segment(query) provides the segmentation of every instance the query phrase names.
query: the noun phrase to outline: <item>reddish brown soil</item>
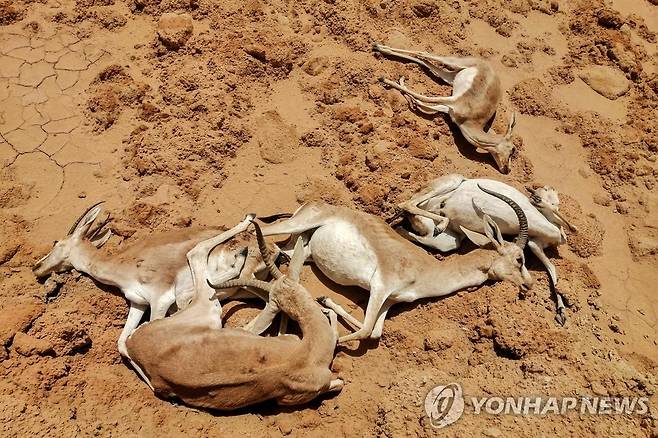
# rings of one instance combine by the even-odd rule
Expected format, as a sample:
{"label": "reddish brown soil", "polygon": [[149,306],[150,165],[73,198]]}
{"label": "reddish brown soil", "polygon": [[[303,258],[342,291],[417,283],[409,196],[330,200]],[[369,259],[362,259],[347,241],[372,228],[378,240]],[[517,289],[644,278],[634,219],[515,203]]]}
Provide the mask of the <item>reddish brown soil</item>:
{"label": "reddish brown soil", "polygon": [[[523,436],[656,436],[658,272],[657,58],[658,6],[647,0],[565,0],[347,1],[69,0],[0,2],[0,303],[0,436],[328,436],[435,436],[424,415],[421,401],[433,385],[457,381],[472,395],[624,395],[649,397],[652,411],[646,416],[466,416],[442,432],[452,435]],[[38,284],[30,269],[84,208],[101,198],[116,218],[108,251],[154,231],[194,225],[231,225],[253,210],[262,215],[294,210],[301,202],[318,198],[388,217],[396,206],[432,178],[451,172],[499,179],[519,187],[548,183],[560,191],[564,212],[581,230],[552,253],[569,306],[570,325],[556,327],[547,275],[534,257],[527,258],[536,286],[523,296],[510,284],[490,284],[443,299],[398,306],[389,315],[381,342],[339,349],[333,368],[347,381],[342,393],[297,409],[281,409],[272,404],[219,417],[157,399],[121,359],[115,345],[127,313],[126,301],[114,291],[75,273],[57,277],[57,286]],[[512,111],[519,112],[515,140],[519,147],[509,175],[499,175],[491,158],[474,152],[444,116],[422,117],[412,112],[398,93],[382,88],[376,78],[405,76],[412,87],[437,95],[451,92],[417,68],[371,54],[372,41],[444,54],[478,55],[491,60],[507,92],[493,126],[503,130]],[[630,91],[615,100],[604,98],[581,80],[578,74],[592,64],[615,67],[630,81]],[[309,266],[302,280],[315,295],[329,294],[361,318],[366,296],[362,291],[337,289]],[[186,12],[192,17],[193,34],[175,50],[158,39],[157,23],[164,12]],[[256,304],[232,308],[227,325],[238,326],[255,313]]]}

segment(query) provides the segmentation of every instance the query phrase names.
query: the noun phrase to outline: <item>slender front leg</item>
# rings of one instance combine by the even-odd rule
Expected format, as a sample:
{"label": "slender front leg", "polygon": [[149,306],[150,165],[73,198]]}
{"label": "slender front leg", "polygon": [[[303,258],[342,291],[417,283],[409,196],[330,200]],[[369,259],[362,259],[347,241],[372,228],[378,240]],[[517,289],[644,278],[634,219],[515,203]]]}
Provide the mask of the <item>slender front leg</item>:
{"label": "slender front leg", "polygon": [[454,233],[450,230],[447,230],[435,236],[430,237],[417,235],[402,228],[395,229],[395,231],[407,240],[414,241],[426,247],[433,248],[443,252],[448,252],[459,248],[462,238]]}
{"label": "slender front leg", "polygon": [[[409,201],[399,204],[398,207],[411,214],[429,218],[437,222],[435,227],[440,231],[438,232],[443,232],[447,227],[449,223],[449,219],[447,217],[441,216],[431,212],[422,209],[417,205],[425,199],[421,198],[420,202],[416,202],[416,198]],[[428,196],[426,199],[431,198],[433,196]]]}
{"label": "slender front leg", "polygon": [[532,251],[547,269],[555,295],[556,307],[556,314],[555,319],[560,325],[564,325],[567,319],[566,314],[566,309],[563,298],[558,289],[558,279],[556,269],[552,262],[550,260],[545,254],[542,247],[535,241],[531,239],[528,241],[528,245]]}
{"label": "slender front leg", "polygon": [[138,326],[144,314],[148,307],[146,304],[137,304],[131,302],[127,319],[118,341],[118,348],[121,355],[127,358],[129,357],[126,346],[126,340]]}
{"label": "slender front leg", "polygon": [[150,311],[150,321],[161,319],[165,317],[169,309],[175,301],[174,293],[170,293],[170,296],[163,296],[158,302],[152,303]]}
{"label": "slender front leg", "polygon": [[317,301],[323,306],[334,311],[334,312],[340,316],[345,320],[358,329],[363,328],[363,324],[354,317],[341,306],[329,298],[325,296],[317,297]]}
{"label": "slender front leg", "polygon": [[279,325],[278,334],[279,336],[287,334],[287,330],[289,319],[288,315],[284,313],[281,313],[280,323]]}
{"label": "slender front leg", "polygon": [[339,336],[337,319],[337,315],[335,311],[329,308],[321,308],[322,312],[328,317],[331,329],[334,333],[336,341],[337,340]]}
{"label": "slender front leg", "polygon": [[384,323],[387,313],[390,308],[394,303],[393,301],[387,300],[382,308],[378,317],[374,328],[371,337],[373,339],[379,339],[382,335]]}
{"label": "slender front leg", "polygon": [[133,368],[149,387],[152,391],[154,389],[149,380],[141,368],[130,358],[126,345],[126,341],[139,324],[148,306],[139,304],[131,303],[129,313],[122,332],[118,341],[118,349],[121,355],[127,359]]}
{"label": "slender front leg", "polygon": [[[209,252],[218,245],[230,239],[236,235],[246,230],[255,216],[254,214],[249,214],[238,224],[232,228],[212,238],[206,240],[199,243],[191,250],[187,254],[188,265],[190,266],[193,284],[195,288],[195,295],[203,291],[207,292],[209,297],[214,295],[215,291],[207,283],[208,276],[207,267],[207,260]],[[229,280],[227,279],[221,281]]]}
{"label": "slender front leg", "polygon": [[268,302],[263,310],[253,319],[248,324],[243,327],[243,329],[255,334],[259,335],[269,328],[277,314],[280,312],[279,308],[274,306],[269,302]]}
{"label": "slender front leg", "polygon": [[368,338],[372,335],[376,322],[382,308],[390,293],[379,293],[375,290],[372,290],[365,314],[365,317],[362,328],[352,334],[341,337],[338,341],[339,344],[345,343],[354,340],[360,340]]}

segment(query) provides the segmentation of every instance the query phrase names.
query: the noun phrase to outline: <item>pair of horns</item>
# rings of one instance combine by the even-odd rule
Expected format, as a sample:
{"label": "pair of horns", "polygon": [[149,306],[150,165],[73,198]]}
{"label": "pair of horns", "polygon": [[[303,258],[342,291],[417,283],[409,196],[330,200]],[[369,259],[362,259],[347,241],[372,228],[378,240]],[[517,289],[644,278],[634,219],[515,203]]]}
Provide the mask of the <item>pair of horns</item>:
{"label": "pair of horns", "polygon": [[[255,228],[258,246],[263,258],[265,264],[275,281],[285,276],[275,264],[276,256],[271,252],[267,246],[261,229],[257,222],[251,221]],[[238,278],[214,285],[208,281],[208,284],[215,289],[223,289],[239,287],[252,287],[261,289],[271,294],[274,289],[273,284],[260,280],[252,278]],[[300,236],[297,241],[292,259],[290,263],[289,273],[288,277],[297,282],[299,278],[299,275],[304,258],[302,241]]]}
{"label": "pair of horns", "polygon": [[[88,231],[86,234],[86,238],[92,239],[99,234],[104,227],[110,222],[111,216],[108,214],[106,218]],[[78,218],[71,227],[66,235],[72,235],[79,225],[88,214],[95,208],[100,205],[106,201],[99,201],[91,206],[80,216]]]}
{"label": "pair of horns", "polygon": [[526,215],[520,206],[514,201],[508,197],[499,193],[487,189],[478,184],[479,189],[486,193],[491,195],[507,203],[514,211],[518,219],[519,225],[519,233],[514,242],[522,249],[524,249],[528,240],[528,223]]}

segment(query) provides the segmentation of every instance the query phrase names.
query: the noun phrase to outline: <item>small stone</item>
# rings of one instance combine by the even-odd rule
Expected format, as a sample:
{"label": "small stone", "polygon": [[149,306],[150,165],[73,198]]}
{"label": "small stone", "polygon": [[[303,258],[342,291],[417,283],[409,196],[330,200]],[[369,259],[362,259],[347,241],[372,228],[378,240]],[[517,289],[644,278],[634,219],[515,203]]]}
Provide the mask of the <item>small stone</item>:
{"label": "small stone", "polygon": [[435,159],[439,155],[437,149],[434,144],[419,138],[414,138],[409,143],[408,151],[413,157],[430,161]]}
{"label": "small stone", "polygon": [[630,83],[622,72],[611,67],[605,66],[592,66],[580,73],[579,77],[596,92],[609,99],[614,100],[628,92],[630,88]]}
{"label": "small stone", "polygon": [[193,22],[192,17],[188,14],[165,13],[161,17],[158,23],[158,29],[157,31],[159,38],[166,47],[171,50],[177,50],[184,45],[191,36],[193,31]]}
{"label": "small stone", "polygon": [[484,429],[482,433],[485,436],[493,438],[497,438],[502,436],[502,433],[499,428],[491,427],[490,428]]}
{"label": "small stone", "polygon": [[316,76],[320,74],[327,67],[328,63],[328,59],[325,57],[315,57],[306,62],[302,67],[303,71],[311,76]]}
{"label": "small stone", "polygon": [[282,435],[286,436],[291,434],[293,429],[293,424],[291,419],[286,416],[286,417],[276,419],[276,423]]}
{"label": "small stone", "polygon": [[48,341],[42,339],[38,339],[25,333],[19,332],[14,336],[13,346],[16,352],[24,356],[42,355],[52,354],[53,351],[52,347]]}
{"label": "small stone", "polygon": [[40,304],[25,303],[12,306],[11,312],[4,312],[3,316],[0,319],[0,345],[6,345],[11,341],[16,333],[26,329],[44,312],[44,306]]}
{"label": "small stone", "polygon": [[453,345],[454,340],[451,333],[443,330],[435,330],[426,336],[424,340],[424,351],[440,351],[445,350],[449,348]]}
{"label": "small stone", "polygon": [[607,396],[608,392],[602,384],[598,381],[595,381],[589,384],[592,391],[595,395],[602,396]]}
{"label": "small stone", "polygon": [[609,194],[607,193],[597,193],[593,195],[593,202],[599,205],[607,207],[611,205],[612,200]]}

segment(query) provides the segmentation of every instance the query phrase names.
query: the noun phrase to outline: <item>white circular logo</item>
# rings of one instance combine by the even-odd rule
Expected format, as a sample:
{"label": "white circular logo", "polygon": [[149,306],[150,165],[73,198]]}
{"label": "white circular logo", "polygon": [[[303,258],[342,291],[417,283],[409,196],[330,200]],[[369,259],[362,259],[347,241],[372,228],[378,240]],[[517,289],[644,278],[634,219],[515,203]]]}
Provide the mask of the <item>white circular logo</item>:
{"label": "white circular logo", "polygon": [[430,420],[431,425],[436,428],[442,428],[455,422],[461,417],[464,411],[464,401],[462,389],[460,385],[456,383],[451,383],[444,386],[436,386],[430,390],[425,399],[425,410]]}

